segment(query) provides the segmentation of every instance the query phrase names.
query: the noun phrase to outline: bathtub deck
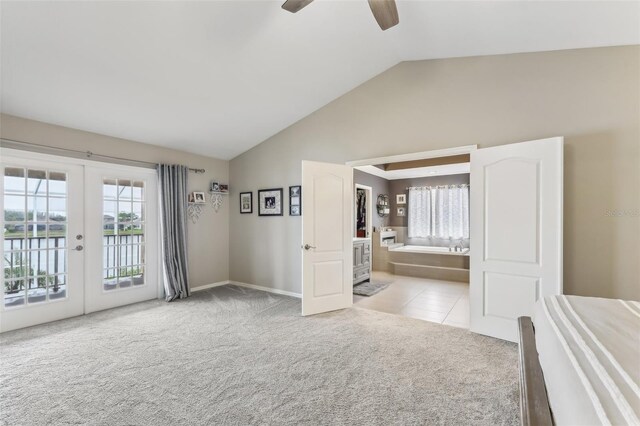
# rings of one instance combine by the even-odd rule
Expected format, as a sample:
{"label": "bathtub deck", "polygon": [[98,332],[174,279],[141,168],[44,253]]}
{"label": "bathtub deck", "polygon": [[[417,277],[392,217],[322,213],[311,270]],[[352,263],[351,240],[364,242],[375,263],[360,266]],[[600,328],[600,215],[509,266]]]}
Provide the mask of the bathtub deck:
{"label": "bathtub deck", "polygon": [[371,279],[382,281],[392,281],[391,285],[376,295],[368,297],[354,295],[354,305],[358,307],[420,319],[463,328],[469,328],[469,287],[466,283],[420,278],[390,274],[385,272],[373,271]]}

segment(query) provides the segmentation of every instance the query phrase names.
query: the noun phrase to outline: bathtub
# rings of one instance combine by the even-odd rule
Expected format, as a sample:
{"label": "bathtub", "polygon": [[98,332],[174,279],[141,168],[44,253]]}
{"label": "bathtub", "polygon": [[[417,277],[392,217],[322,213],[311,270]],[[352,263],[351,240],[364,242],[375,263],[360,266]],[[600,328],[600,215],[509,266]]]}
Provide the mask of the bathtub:
{"label": "bathtub", "polygon": [[395,244],[387,247],[388,253],[387,259],[388,263],[387,271],[393,274],[451,281],[469,282],[469,249],[465,248],[462,252],[449,251],[449,247],[427,246]]}
{"label": "bathtub", "polygon": [[408,245],[397,244],[389,247],[389,251],[394,252],[426,253],[452,255],[465,256],[469,256],[469,248],[466,248],[462,251],[450,251],[449,247],[430,246]]}

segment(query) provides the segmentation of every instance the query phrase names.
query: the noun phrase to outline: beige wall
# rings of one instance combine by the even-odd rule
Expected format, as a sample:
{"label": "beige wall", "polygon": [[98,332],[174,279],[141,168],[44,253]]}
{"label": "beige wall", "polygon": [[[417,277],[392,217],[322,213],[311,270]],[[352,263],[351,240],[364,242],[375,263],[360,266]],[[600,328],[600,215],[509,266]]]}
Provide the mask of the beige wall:
{"label": "beige wall", "polygon": [[[237,192],[300,184],[302,159],[341,163],[350,160],[475,144],[485,147],[554,136],[565,136],[565,157],[564,284],[566,293],[584,295],[640,299],[640,63],[640,46],[631,46],[411,62],[397,65],[231,161],[230,169],[232,186],[230,278],[234,280],[300,293],[301,217],[262,217],[238,214]],[[606,213],[615,210],[627,210],[626,214],[618,217]]]}
{"label": "beige wall", "polygon": [[[48,124],[2,114],[0,118],[0,136],[3,138],[52,146],[92,152],[145,161],[188,165],[189,167],[206,169],[206,174],[189,174],[189,190],[207,191],[209,182],[214,179],[220,182],[229,182],[229,162],[221,160],[111,137]],[[229,279],[229,264],[228,260],[229,250],[229,199],[225,198],[223,206],[217,214],[209,204],[197,223],[188,225],[188,253],[191,288]]]}

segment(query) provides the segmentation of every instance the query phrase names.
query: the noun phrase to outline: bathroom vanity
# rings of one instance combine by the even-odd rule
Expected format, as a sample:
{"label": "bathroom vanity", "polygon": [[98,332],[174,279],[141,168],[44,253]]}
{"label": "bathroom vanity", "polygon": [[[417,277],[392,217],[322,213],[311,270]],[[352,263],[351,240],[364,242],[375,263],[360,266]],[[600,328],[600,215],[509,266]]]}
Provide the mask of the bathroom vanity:
{"label": "bathroom vanity", "polygon": [[371,240],[368,238],[353,238],[353,285],[355,285],[370,279],[371,271]]}

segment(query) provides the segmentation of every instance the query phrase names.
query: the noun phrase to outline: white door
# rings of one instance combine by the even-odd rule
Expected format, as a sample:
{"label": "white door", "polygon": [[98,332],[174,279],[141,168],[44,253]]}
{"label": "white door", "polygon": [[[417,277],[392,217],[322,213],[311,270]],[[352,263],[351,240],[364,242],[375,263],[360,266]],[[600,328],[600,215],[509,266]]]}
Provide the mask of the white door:
{"label": "white door", "polygon": [[352,256],[353,214],[353,170],[348,166],[307,161],[302,161],[302,194],[304,210],[302,221],[302,315],[309,315],[351,307],[353,299],[353,260]]}
{"label": "white door", "polygon": [[4,276],[1,292],[0,321],[0,332],[21,328],[83,314],[84,304],[83,271],[84,256],[83,229],[83,170],[81,166],[58,162],[3,155],[1,166],[3,179],[0,184],[0,209],[3,213],[2,253]]}
{"label": "white door", "polygon": [[86,257],[87,261],[85,286],[86,298],[85,312],[87,313],[156,298],[158,293],[158,227],[156,173],[152,170],[121,166],[97,167],[87,166],[85,174],[86,196]]}
{"label": "white door", "polygon": [[563,138],[557,137],[483,149],[471,152],[470,200],[471,206],[470,231],[470,327],[471,331],[515,342],[517,338],[517,317],[533,315],[534,302],[543,297],[562,293],[563,189]]}

